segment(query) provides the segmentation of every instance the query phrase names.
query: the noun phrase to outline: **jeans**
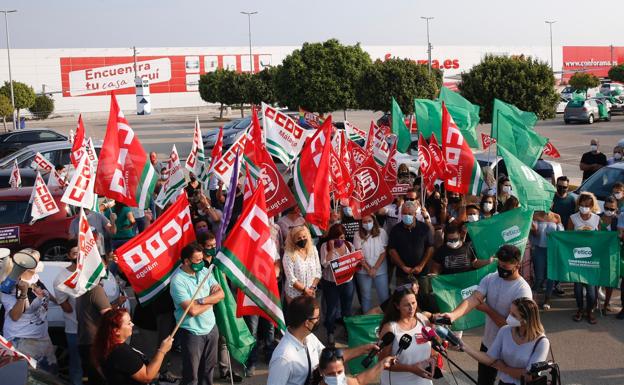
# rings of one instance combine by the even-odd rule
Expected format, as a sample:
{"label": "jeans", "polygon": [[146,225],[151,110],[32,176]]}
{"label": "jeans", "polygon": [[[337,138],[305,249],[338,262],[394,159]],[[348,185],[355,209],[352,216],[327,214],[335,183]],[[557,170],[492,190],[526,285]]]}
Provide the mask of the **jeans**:
{"label": "jeans", "polygon": [[[492,367],[479,363],[478,366],[478,385],[494,385],[497,375],[498,370]],[[488,348],[483,345],[483,342],[480,347],[480,352],[487,352]]]}
{"label": "jeans", "polygon": [[207,335],[195,335],[184,329],[179,329],[178,333],[182,348],[182,378],[179,385],[213,385],[213,374],[217,361],[217,347],[219,334],[216,325]]}
{"label": "jeans", "polygon": [[534,287],[537,292],[545,282],[546,284],[545,298],[550,298],[553,290],[554,284],[553,280],[547,279],[547,248],[540,247],[538,246],[534,246],[532,252],[532,256],[534,271],[535,282],[534,283]]}
{"label": "jeans", "polygon": [[361,293],[361,304],[363,313],[365,314],[373,307],[372,300],[372,293],[373,285],[376,291],[379,303],[382,303],[389,298],[388,278],[387,273],[379,274],[372,278],[367,274],[358,272],[356,275],[356,281]]}
{"label": "jeans", "polygon": [[82,379],[83,371],[82,371],[80,355],[78,347],[77,334],[66,333],[66,337],[68,349],[69,361],[69,381],[71,385],[82,385]]}
{"label": "jeans", "polygon": [[247,367],[254,367],[258,361],[260,342],[264,341],[264,348],[265,356],[270,359],[273,350],[275,346],[274,341],[275,329],[273,324],[265,319],[253,314],[252,316],[245,316],[244,319],[248,327],[250,332],[256,340],[256,343],[251,351],[246,364]]}
{"label": "jeans", "polygon": [[336,285],[336,283],[322,279],[321,282],[324,300],[326,305],[326,314],[324,324],[328,334],[334,333],[336,320],[338,319],[339,311],[343,318],[352,314],[352,305],[354,293],[354,284],[353,280],[350,281],[341,285]]}
{"label": "jeans", "polygon": [[574,293],[578,309],[580,310],[584,309],[583,304],[583,288],[586,292],[586,306],[585,310],[590,311],[595,307],[596,303],[596,287],[592,285],[588,285],[579,283],[574,283]]}

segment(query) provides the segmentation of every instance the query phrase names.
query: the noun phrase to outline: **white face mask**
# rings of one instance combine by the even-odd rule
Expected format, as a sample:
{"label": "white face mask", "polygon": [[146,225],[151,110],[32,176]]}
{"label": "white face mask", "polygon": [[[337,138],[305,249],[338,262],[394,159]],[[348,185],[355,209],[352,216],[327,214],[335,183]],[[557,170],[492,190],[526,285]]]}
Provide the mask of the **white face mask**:
{"label": "white face mask", "polygon": [[604,215],[608,217],[613,217],[611,216],[615,215],[616,211],[615,210],[611,210],[605,209],[604,211]]}
{"label": "white face mask", "polygon": [[521,326],[521,322],[513,316],[510,314],[509,314],[506,319],[507,326],[508,325],[512,327],[517,327]]}
{"label": "white face mask", "polygon": [[622,158],[622,154],[620,153],[614,153],[614,159],[619,160],[623,159]]}
{"label": "white face mask", "polygon": [[597,145],[590,145],[591,152],[592,151],[594,152],[597,151],[598,147]]}
{"label": "white face mask", "polygon": [[363,223],[362,225],[365,230],[369,232],[373,229],[373,222],[365,222],[367,223]]}
{"label": "white face mask", "polygon": [[618,192],[614,194],[614,197],[618,200],[622,199],[622,198],[624,195],[624,193],[620,192]]}
{"label": "white face mask", "polygon": [[493,204],[489,202],[487,202],[483,204],[483,209],[484,211],[490,213],[493,208]]}
{"label": "white face mask", "polygon": [[459,240],[457,240],[453,242],[449,241],[446,243],[448,247],[452,249],[456,249],[460,247],[461,245],[461,241]]}
{"label": "white face mask", "polygon": [[475,222],[479,220],[479,215],[477,214],[470,214],[472,215],[468,215],[467,218],[468,222]]}
{"label": "white face mask", "polygon": [[502,191],[505,193],[510,194],[512,190],[512,187],[507,185],[505,185],[504,187],[503,185]]}
{"label": "white face mask", "polygon": [[579,212],[582,214],[586,214],[590,213],[591,209],[589,207],[585,207],[581,206],[580,208],[579,206]]}
{"label": "white face mask", "polygon": [[345,373],[344,372],[335,376],[324,376],[324,382],[328,385],[346,385],[347,381]]}

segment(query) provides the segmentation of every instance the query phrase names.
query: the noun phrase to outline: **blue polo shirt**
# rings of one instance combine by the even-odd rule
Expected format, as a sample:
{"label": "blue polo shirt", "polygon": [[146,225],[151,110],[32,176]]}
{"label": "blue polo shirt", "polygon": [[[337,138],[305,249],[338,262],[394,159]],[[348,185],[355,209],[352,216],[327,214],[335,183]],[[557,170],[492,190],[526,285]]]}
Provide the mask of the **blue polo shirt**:
{"label": "blue polo shirt", "polygon": [[[177,322],[179,321],[184,311],[180,304],[191,299],[195,291],[209,270],[204,268],[193,276],[185,272],[179,267],[172,278],[170,286],[170,292],[175,306],[175,310],[174,314]],[[195,335],[206,335],[210,333],[216,324],[213,309],[210,309],[196,316],[187,315],[181,325],[182,328]],[[212,275],[211,275],[200,290],[195,299],[203,298],[210,295],[210,287],[218,284]]]}

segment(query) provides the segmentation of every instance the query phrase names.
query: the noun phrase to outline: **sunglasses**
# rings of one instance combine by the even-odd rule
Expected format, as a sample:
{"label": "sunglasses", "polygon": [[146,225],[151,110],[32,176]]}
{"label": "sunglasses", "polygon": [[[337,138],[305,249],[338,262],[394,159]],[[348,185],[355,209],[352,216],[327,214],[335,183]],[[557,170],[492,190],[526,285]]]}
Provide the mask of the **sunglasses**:
{"label": "sunglasses", "polygon": [[320,361],[328,362],[329,361],[333,360],[334,358],[342,360],[344,359],[343,353],[343,349],[338,349],[326,348],[321,352]]}

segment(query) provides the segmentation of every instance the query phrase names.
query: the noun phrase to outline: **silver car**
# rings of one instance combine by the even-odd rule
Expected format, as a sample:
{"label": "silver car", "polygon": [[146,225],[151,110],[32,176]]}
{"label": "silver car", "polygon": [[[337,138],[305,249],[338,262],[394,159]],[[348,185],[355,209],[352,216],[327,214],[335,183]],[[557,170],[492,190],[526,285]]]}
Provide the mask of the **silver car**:
{"label": "silver car", "polygon": [[606,117],[601,117],[599,109],[599,105],[604,103],[603,101],[596,99],[589,99],[582,101],[571,100],[566,106],[564,112],[564,123],[568,124],[572,122],[583,122],[588,124],[592,124],[596,121],[601,119],[610,120],[611,118],[611,114],[607,105],[604,105],[608,112]]}
{"label": "silver car", "polygon": [[[55,142],[51,142],[34,144],[23,148],[20,150],[0,159],[0,169],[11,169],[16,159],[19,167],[21,168],[30,167],[37,152],[41,153],[47,160],[54,165],[71,165],[70,155],[72,144],[67,141],[59,141]],[[93,144],[98,157],[103,143],[103,140],[94,140]]]}

